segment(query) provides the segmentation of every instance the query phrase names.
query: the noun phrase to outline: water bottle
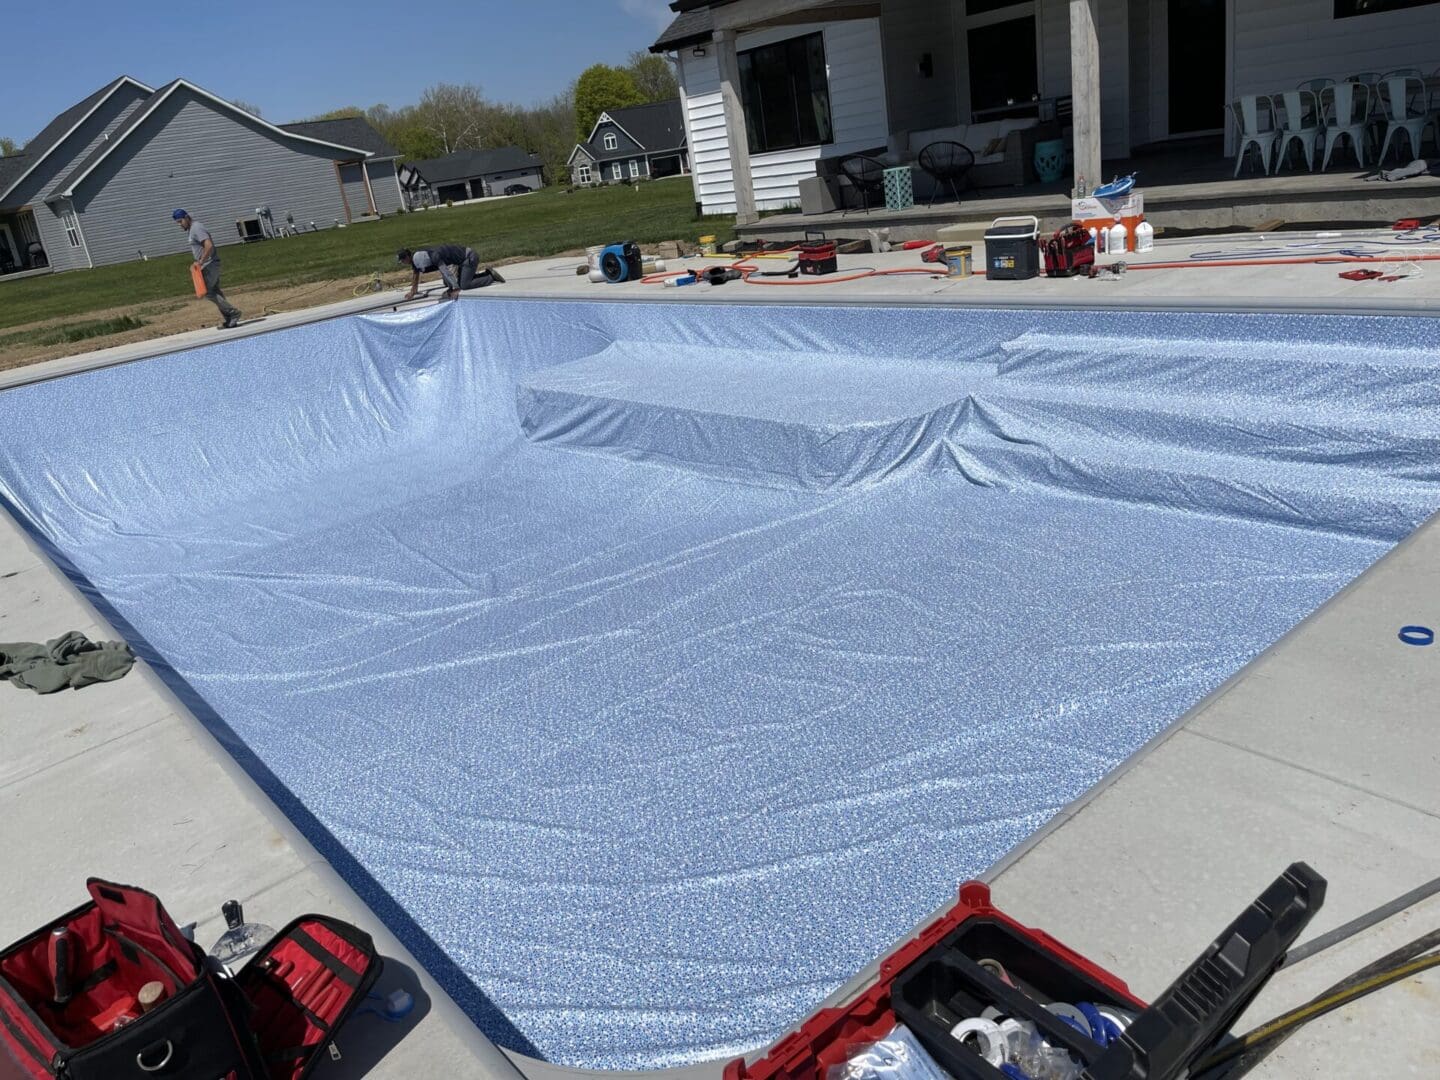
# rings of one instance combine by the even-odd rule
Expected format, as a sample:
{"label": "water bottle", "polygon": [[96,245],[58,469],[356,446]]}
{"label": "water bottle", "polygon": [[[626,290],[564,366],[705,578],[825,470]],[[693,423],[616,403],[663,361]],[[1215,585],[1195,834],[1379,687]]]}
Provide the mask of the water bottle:
{"label": "water bottle", "polygon": [[257,952],[275,937],[276,931],[267,925],[245,922],[242,906],[239,901],[233,899],[222,905],[222,912],[228,928],[211,949],[209,954],[221,964],[233,976],[249,957]]}

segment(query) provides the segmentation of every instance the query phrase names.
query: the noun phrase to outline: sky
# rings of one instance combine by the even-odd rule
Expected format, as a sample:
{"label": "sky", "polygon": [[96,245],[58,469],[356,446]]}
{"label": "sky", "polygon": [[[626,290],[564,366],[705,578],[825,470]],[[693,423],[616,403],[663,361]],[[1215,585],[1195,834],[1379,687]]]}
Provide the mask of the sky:
{"label": "sky", "polygon": [[154,87],[181,76],[224,98],[254,103],[271,122],[293,122],[343,105],[412,104],[434,82],[477,83],[488,98],[528,105],[556,94],[592,62],[622,63],[632,51],[648,48],[672,16],[666,0],[463,0],[459,3],[383,3],[372,0],[254,0],[238,3],[199,4],[71,0],[60,7],[16,3],[4,17],[7,41],[50,44],[7,50],[5,90],[0,97],[0,135],[23,144],[59,113],[123,73]]}

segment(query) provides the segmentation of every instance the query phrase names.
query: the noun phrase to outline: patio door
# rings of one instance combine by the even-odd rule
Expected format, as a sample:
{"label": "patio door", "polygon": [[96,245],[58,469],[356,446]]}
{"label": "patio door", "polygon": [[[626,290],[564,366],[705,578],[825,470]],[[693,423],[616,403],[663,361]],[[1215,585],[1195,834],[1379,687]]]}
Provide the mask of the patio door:
{"label": "patio door", "polygon": [[1167,38],[1168,52],[1168,132],[1171,137],[1222,130],[1225,89],[1225,0],[1168,0]]}
{"label": "patio door", "polygon": [[1037,116],[1040,91],[1040,42],[1038,28],[1038,0],[964,0],[963,10],[969,83],[969,106],[972,122],[1015,116]]}

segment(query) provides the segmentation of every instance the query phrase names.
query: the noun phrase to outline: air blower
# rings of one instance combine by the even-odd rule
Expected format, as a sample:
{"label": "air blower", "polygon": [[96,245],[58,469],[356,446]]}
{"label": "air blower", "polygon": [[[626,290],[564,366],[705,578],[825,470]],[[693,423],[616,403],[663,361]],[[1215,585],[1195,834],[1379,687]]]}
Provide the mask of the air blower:
{"label": "air blower", "polygon": [[644,276],[643,259],[639,245],[633,241],[605,246],[601,251],[598,260],[598,268],[604,281],[612,284],[639,280]]}

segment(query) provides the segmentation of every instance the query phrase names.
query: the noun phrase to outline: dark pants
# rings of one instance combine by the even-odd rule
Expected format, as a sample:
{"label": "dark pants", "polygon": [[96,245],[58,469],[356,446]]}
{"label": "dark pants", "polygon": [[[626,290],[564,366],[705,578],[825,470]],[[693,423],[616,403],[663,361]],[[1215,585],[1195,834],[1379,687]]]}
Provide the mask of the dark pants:
{"label": "dark pants", "polygon": [[240,316],[239,310],[229,303],[220,288],[220,267],[218,259],[213,259],[202,267],[203,279],[207,290],[206,297],[214,303],[225,321],[236,319]]}
{"label": "dark pants", "polygon": [[489,286],[493,281],[489,271],[480,272],[478,254],[472,249],[467,248],[465,261],[458,268],[458,280],[453,276],[454,270],[449,267],[441,267],[441,276],[448,288],[462,291]]}

